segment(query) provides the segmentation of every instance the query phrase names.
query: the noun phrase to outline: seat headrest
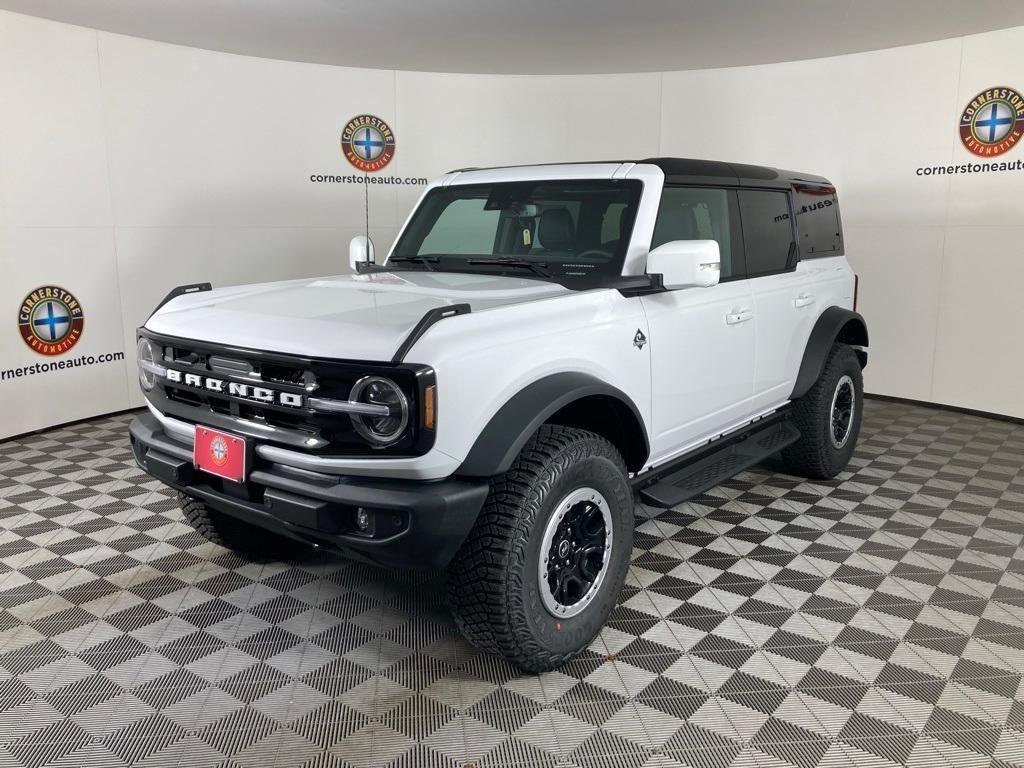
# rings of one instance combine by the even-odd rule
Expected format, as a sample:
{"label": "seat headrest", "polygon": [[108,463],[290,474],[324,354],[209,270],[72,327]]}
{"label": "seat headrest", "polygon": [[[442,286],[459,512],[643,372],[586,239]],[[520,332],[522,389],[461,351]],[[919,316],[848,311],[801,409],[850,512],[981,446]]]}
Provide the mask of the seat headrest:
{"label": "seat headrest", "polygon": [[688,240],[699,239],[699,230],[694,209],[689,205],[684,204],[677,210],[676,215],[666,217],[658,223],[662,225],[660,234],[664,242],[679,240]]}
{"label": "seat headrest", "polygon": [[553,208],[544,211],[541,215],[538,227],[538,235],[542,248],[549,250],[570,250],[574,243],[574,225],[570,212],[565,208]]}

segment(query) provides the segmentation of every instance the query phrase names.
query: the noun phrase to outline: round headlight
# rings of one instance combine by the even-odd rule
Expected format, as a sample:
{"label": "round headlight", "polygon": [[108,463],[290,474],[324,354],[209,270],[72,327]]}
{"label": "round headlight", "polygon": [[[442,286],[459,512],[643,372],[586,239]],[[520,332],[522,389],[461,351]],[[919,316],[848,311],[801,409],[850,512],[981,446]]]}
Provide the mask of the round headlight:
{"label": "round headlight", "polygon": [[390,445],[401,438],[408,424],[409,418],[409,410],[407,398],[398,385],[389,379],[377,376],[366,376],[356,382],[351,391],[349,401],[372,405],[387,406],[389,413],[378,415],[352,413],[351,419],[356,432],[370,443],[379,446]]}
{"label": "round headlight", "polygon": [[137,356],[139,380],[143,389],[147,391],[151,390],[156,384],[156,376],[157,372],[162,366],[158,365],[152,344],[147,338],[143,337],[139,339],[137,347]]}

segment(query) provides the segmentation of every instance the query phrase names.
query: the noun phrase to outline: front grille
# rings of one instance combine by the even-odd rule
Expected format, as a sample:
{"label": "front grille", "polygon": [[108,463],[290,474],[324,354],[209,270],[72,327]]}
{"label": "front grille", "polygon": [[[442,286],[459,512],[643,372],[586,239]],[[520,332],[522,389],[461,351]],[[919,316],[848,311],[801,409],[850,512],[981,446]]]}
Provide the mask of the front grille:
{"label": "front grille", "polygon": [[[179,419],[243,434],[265,443],[325,456],[415,456],[426,452],[433,443],[433,431],[423,430],[418,417],[422,389],[433,383],[433,371],[423,367],[295,357],[261,351],[230,348],[140,332],[149,338],[162,365],[181,374],[182,382],[163,379],[146,395],[158,410]],[[305,405],[298,407],[277,402],[258,402],[186,383],[187,374],[230,382],[273,391],[275,398],[282,393],[306,397],[313,396],[346,401],[354,384],[366,375],[386,376],[401,386],[411,406],[410,427],[400,441],[384,449],[369,446],[355,431],[349,415],[316,412]]]}

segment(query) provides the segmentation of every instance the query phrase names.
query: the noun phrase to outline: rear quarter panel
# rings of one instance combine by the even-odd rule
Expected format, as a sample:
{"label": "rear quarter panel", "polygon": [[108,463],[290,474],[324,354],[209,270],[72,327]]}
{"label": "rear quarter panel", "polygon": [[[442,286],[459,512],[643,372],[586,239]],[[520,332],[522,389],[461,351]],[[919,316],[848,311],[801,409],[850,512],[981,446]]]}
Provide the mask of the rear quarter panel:
{"label": "rear quarter panel", "polygon": [[800,262],[798,269],[806,274],[810,283],[814,286],[815,296],[820,297],[817,307],[818,315],[830,306],[836,306],[852,310],[854,294],[854,272],[845,256],[805,259]]}

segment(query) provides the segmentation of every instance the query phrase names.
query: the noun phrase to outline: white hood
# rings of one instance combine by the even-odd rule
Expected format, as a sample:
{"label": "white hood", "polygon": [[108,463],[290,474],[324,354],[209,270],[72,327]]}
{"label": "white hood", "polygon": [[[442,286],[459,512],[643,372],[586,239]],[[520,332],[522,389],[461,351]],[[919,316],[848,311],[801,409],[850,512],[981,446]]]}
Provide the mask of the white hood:
{"label": "white hood", "polygon": [[316,357],[376,361],[390,360],[404,339],[429,309],[467,302],[474,313],[506,305],[553,297],[571,293],[559,284],[523,278],[410,270],[397,272],[383,272],[241,286],[181,296],[166,304],[145,323],[146,328],[158,334],[259,350]]}

